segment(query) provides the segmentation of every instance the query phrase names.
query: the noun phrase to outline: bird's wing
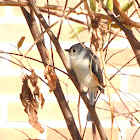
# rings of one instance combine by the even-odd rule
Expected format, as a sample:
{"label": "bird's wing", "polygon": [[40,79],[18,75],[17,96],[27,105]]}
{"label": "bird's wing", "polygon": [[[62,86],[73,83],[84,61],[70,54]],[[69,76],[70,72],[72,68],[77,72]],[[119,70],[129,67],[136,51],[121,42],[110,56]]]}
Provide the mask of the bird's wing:
{"label": "bird's wing", "polygon": [[95,55],[94,54],[92,61],[92,72],[94,72],[94,73],[97,77],[98,81],[99,79],[99,84],[102,85],[103,85],[103,79],[102,70],[101,69],[99,60],[97,56]]}
{"label": "bird's wing", "polygon": [[91,50],[88,50],[90,55],[91,55],[91,58],[92,56],[90,63],[91,61],[90,66],[92,73],[94,73],[98,80],[99,84],[99,85],[103,86],[103,78],[102,71],[100,66],[100,62],[97,56],[93,54]]}

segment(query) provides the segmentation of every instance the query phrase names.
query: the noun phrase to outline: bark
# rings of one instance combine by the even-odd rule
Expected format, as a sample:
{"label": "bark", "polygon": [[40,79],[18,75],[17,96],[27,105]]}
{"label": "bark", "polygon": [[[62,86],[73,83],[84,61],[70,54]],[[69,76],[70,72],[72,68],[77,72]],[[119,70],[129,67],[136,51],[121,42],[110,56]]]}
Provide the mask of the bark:
{"label": "bark", "polygon": [[[103,4],[103,8],[106,12],[117,24],[124,32],[131,46],[133,51],[134,51],[137,61],[140,67],[140,43],[135,37],[131,29],[126,29],[120,21],[116,18],[115,17]],[[117,9],[120,13],[120,15],[122,15],[120,9],[118,9],[117,5],[115,5]]]}
{"label": "bark", "polygon": [[[62,90],[58,79],[57,77],[56,86],[56,90],[55,88],[54,93],[56,97],[62,112],[66,122],[68,128],[71,135],[74,140],[81,140],[81,138],[77,128],[72,114],[69,108],[68,103],[67,103]],[[35,41],[36,40],[41,36],[39,35],[41,35],[37,26],[37,24],[33,16],[33,14],[28,13],[26,9],[22,7],[21,8],[23,13],[25,17],[29,27],[32,35]],[[45,67],[48,62],[49,60],[49,55],[47,52],[46,54],[47,50],[45,47],[43,38],[41,38],[37,43],[37,47]]]}
{"label": "bark", "polygon": [[107,138],[102,126],[96,113],[87,97],[88,96],[84,96],[85,94],[81,89],[79,84],[75,76],[72,72],[69,62],[67,60],[66,56],[65,56],[63,51],[62,50],[58,40],[57,39],[54,35],[50,30],[50,28],[47,24],[45,20],[41,14],[41,13],[32,0],[28,0],[28,1],[30,4],[35,13],[38,18],[40,22],[43,26],[48,34],[50,38],[54,44],[59,55],[68,73],[70,78],[73,82],[80,94],[80,95],[85,103],[87,107],[93,118],[95,124],[97,128],[99,133],[102,140],[107,140]]}

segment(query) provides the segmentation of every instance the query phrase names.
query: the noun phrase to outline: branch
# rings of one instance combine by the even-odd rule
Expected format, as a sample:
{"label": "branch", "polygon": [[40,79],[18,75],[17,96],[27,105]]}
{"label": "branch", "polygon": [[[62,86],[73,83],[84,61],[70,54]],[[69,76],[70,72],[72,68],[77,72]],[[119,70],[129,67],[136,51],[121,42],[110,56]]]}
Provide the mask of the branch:
{"label": "branch", "polygon": [[[119,69],[118,70],[115,74],[114,74],[108,79],[111,80],[116,74],[117,76],[118,71],[119,72],[127,65],[134,59],[138,56],[135,56],[132,58]],[[139,55],[140,57],[140,54]]]}
{"label": "branch", "polygon": [[[37,62],[40,63],[41,63],[45,65],[50,65],[48,66],[52,67],[57,70],[63,73],[64,75],[65,73],[68,77],[68,74],[64,71],[50,64],[46,63],[34,58],[26,56],[26,58]],[[24,56],[25,55],[14,53],[1,51],[0,52],[1,53],[12,55],[20,56]],[[21,64],[20,66],[22,67]]]}
{"label": "branch", "polygon": [[115,17],[106,7],[105,5],[102,5],[104,10],[106,11],[106,12],[117,24],[124,32],[129,42],[130,43],[133,50],[135,54],[137,61],[140,67],[140,43],[135,37],[133,33],[130,29],[126,29],[120,21],[116,18]]}
{"label": "branch", "polygon": [[[76,126],[75,121],[74,123],[74,119],[70,110],[66,101],[62,90],[58,79],[56,81],[56,87],[54,91],[54,93],[56,97],[62,112],[63,112],[64,117],[67,124],[69,130],[73,139],[81,140],[81,138]],[[32,15],[28,13],[26,9],[22,7],[21,8],[23,13],[25,17],[31,32],[34,39],[34,40],[38,39],[39,36],[40,38],[40,33],[38,28],[37,25],[37,24],[33,16],[33,13]],[[43,62],[49,61],[48,55],[46,55],[46,49],[43,43],[42,37],[41,40],[38,41],[37,44],[38,49]],[[49,30],[48,32],[51,34],[52,34]],[[40,45],[38,44],[40,41]],[[45,66],[46,66],[45,62],[44,65]]]}
{"label": "branch", "polygon": [[[0,1],[0,6],[24,6],[22,7],[26,6],[30,6],[30,4],[26,2],[22,2],[8,1]],[[64,7],[62,6],[51,5],[41,4],[36,4],[37,8],[42,9],[47,9],[59,11],[63,11],[64,9]],[[96,17],[110,21],[113,21],[111,17],[110,19],[110,16],[104,14],[98,13],[92,11],[90,12],[91,16],[96,16]],[[88,11],[84,9],[80,8],[76,8],[72,13],[87,15],[88,15]],[[133,24],[133,27],[137,27],[138,29],[140,27],[140,23],[138,22],[137,21],[136,24]],[[73,8],[69,7],[67,7],[66,10],[66,12],[70,12]],[[128,25],[127,22],[126,22],[122,19],[120,19],[120,23],[121,22],[124,24]],[[133,20],[132,22],[135,23]]]}
{"label": "branch", "polygon": [[[40,8],[39,10],[42,12],[52,14],[50,15],[54,15],[58,17],[63,17],[64,16],[63,13],[61,13],[57,11],[49,11],[48,13],[48,10]],[[87,26],[88,25],[84,22],[69,16],[67,16],[66,19],[73,21],[80,24],[85,25]]]}
{"label": "branch", "polygon": [[71,139],[66,137],[66,136],[62,134],[57,130],[48,126],[44,125],[46,127],[50,129],[60,135],[65,139],[67,140],[71,140]]}
{"label": "branch", "polygon": [[[22,7],[26,6],[30,6],[30,4],[26,2],[22,2],[8,1],[0,1],[0,6],[22,6]],[[36,2],[36,7],[40,9],[48,9],[52,10],[63,11],[64,9],[64,7],[62,6],[51,5],[43,4],[37,4]],[[74,9],[73,13],[81,14],[88,15],[88,12],[86,10],[79,8],[75,9]],[[92,15],[102,17],[102,19],[113,20],[107,15],[106,15],[98,13],[93,13],[92,11]],[[66,10],[66,12],[70,12],[73,8],[68,7],[64,10]]]}
{"label": "branch", "polygon": [[124,19],[125,23],[128,23],[126,24],[133,27],[138,26],[136,27],[140,28],[140,23],[139,22],[135,22],[130,19],[125,13],[122,9],[118,1],[119,0],[113,0],[115,6],[119,12],[122,18]]}
{"label": "branch", "polygon": [[[68,72],[70,78],[73,82],[80,94],[80,95],[82,98],[87,107],[91,114],[93,118],[95,124],[97,128],[99,133],[102,140],[107,140],[107,138],[102,126],[101,125],[101,124],[95,110],[93,108],[91,104],[90,103],[89,98],[88,100],[87,96],[84,96],[85,93],[84,92],[80,87],[80,85],[77,80],[75,76],[72,72],[70,65],[66,58],[66,57],[63,52],[60,46],[59,42],[52,32],[53,31],[47,30],[49,27],[41,13],[32,0],[28,0],[31,6],[34,11],[40,22],[43,26],[47,32],[50,38],[54,44],[54,46],[55,46],[58,53],[65,67]],[[78,6],[82,4],[83,3],[82,1],[78,4],[77,4],[75,8],[71,9],[71,10],[66,16],[75,10]],[[58,92],[60,92],[59,90]]]}
{"label": "branch", "polygon": [[[25,69],[30,72],[32,71],[30,70],[24,66],[17,63],[4,57],[0,56],[0,58],[1,58],[10,62],[20,67]],[[47,85],[47,84],[41,77],[37,75],[38,78]]]}

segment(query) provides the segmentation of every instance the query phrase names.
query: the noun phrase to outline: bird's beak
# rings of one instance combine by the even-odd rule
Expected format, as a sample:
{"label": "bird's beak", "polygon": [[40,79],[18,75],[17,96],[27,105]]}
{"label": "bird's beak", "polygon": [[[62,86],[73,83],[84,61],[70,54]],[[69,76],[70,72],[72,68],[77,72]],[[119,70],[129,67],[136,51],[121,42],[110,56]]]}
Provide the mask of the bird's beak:
{"label": "bird's beak", "polygon": [[65,51],[70,52],[70,49],[65,49]]}

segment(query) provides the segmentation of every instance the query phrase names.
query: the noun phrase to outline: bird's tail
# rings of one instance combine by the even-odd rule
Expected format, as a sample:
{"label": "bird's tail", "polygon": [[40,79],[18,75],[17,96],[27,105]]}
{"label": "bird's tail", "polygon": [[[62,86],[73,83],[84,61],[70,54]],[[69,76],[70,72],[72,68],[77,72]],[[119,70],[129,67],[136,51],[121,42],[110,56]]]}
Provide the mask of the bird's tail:
{"label": "bird's tail", "polygon": [[[91,105],[94,107],[95,101],[95,92],[97,91],[93,90],[90,90],[89,88],[88,94]],[[90,113],[88,111],[87,120],[88,121],[94,122],[93,121],[93,120]]]}

